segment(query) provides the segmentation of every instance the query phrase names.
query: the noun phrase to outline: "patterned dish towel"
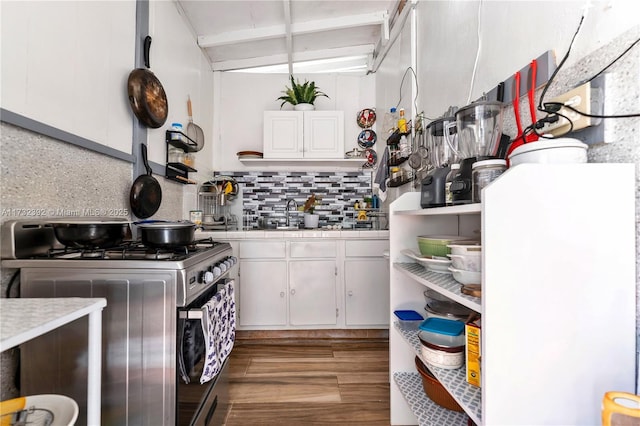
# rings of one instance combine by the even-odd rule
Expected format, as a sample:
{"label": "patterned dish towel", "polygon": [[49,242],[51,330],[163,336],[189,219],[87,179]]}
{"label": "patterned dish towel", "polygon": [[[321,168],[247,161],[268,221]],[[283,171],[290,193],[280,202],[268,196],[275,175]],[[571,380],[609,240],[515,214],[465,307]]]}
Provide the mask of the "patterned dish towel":
{"label": "patterned dish towel", "polygon": [[202,308],[203,313],[202,320],[202,326],[205,339],[205,344],[206,348],[204,369],[200,381],[201,384],[205,383],[216,377],[234,345],[235,337],[235,314],[234,281],[230,280],[226,285],[211,298]]}

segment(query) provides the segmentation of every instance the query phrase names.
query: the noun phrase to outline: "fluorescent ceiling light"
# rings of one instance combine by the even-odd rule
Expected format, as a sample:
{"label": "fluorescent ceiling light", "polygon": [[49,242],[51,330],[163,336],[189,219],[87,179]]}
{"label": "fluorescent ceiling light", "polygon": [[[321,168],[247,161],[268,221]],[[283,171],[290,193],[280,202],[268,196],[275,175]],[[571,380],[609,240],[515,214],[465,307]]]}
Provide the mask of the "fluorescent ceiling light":
{"label": "fluorescent ceiling light", "polygon": [[[298,62],[293,63],[293,70],[294,74],[303,73],[357,73],[366,74],[368,68],[367,64],[368,56],[366,55],[355,56]],[[260,67],[230,70],[228,72],[263,73],[288,73],[288,63],[273,65]]]}

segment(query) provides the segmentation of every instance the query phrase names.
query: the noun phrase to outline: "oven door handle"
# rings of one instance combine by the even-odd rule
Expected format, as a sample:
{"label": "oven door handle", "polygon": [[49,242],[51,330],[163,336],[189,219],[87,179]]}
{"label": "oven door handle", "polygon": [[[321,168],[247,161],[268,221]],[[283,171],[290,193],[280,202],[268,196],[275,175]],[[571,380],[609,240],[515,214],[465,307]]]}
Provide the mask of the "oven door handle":
{"label": "oven door handle", "polygon": [[179,318],[182,319],[196,319],[201,320],[203,316],[203,314],[202,310],[182,310],[180,311],[179,312]]}

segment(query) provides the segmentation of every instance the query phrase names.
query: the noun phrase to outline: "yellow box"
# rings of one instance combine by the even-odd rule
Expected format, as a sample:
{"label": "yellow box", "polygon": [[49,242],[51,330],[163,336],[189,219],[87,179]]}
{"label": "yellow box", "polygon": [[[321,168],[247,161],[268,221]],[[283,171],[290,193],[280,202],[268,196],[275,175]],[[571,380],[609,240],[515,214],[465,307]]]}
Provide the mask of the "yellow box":
{"label": "yellow box", "polygon": [[468,323],[465,325],[466,343],[465,356],[466,354],[466,381],[472,385],[480,387],[481,385],[481,330],[479,321],[476,323]]}

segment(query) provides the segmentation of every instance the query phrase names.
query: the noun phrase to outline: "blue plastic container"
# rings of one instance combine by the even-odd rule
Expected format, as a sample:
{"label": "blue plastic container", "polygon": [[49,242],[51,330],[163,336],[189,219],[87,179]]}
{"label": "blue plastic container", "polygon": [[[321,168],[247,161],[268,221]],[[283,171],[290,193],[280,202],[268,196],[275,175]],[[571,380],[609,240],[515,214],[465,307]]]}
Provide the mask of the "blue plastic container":
{"label": "blue plastic container", "polygon": [[433,317],[427,319],[419,325],[419,329],[425,331],[451,336],[458,336],[463,332],[464,328],[464,323],[460,321],[455,320],[451,320],[440,318]]}

